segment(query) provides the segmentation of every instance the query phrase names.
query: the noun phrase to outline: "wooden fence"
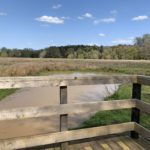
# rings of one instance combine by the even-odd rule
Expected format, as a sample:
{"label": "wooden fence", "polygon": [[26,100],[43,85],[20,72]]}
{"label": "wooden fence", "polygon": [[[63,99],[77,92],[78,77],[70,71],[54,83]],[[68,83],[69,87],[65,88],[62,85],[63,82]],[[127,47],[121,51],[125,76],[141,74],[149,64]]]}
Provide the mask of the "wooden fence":
{"label": "wooden fence", "polygon": [[[4,120],[21,119],[37,117],[42,117],[54,115],[60,115],[60,132],[55,133],[51,133],[32,136],[13,138],[12,139],[0,140],[0,149],[16,149],[33,147],[52,144],[57,143],[61,143],[61,150],[67,150],[69,141],[77,140],[94,137],[107,135],[120,133],[127,132],[131,132],[131,138],[138,138],[139,134],[148,139],[150,139],[150,130],[146,129],[139,124],[140,120],[140,111],[150,114],[150,104],[144,102],[140,100],[141,98],[141,85],[150,85],[150,77],[146,76],[132,76],[126,75],[122,76],[118,75],[119,76],[100,76],[88,77],[55,79],[50,77],[0,77],[0,89],[31,87],[54,86],[59,86],[60,90],[60,105],[56,106],[36,107],[19,108],[6,110],[0,110],[0,121]],[[106,101],[83,103],[67,104],[67,86],[84,85],[107,84],[125,84],[128,83],[133,83],[132,94],[132,98],[127,100],[122,100]],[[123,109],[128,109],[130,108],[132,112],[131,118],[131,122],[124,123],[111,125],[74,130],[68,130],[68,114],[76,113],[77,114],[83,113],[87,113],[91,111],[95,111]]]}

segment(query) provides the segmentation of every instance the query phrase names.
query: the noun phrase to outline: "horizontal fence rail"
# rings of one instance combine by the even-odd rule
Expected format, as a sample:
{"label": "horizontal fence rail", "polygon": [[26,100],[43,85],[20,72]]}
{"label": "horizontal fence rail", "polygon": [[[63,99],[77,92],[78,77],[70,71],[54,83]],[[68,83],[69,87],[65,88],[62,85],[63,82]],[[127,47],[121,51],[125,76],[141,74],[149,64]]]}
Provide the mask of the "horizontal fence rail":
{"label": "horizontal fence rail", "polygon": [[109,76],[102,76],[94,75],[96,76],[86,77],[73,77],[61,78],[54,78],[46,76],[36,77],[0,77],[0,89],[16,88],[33,87],[51,86],[67,86],[84,85],[88,85],[105,84],[114,84],[131,83],[137,83],[137,76],[129,75],[125,75],[119,76],[121,75]]}
{"label": "horizontal fence rail", "polygon": [[77,140],[89,138],[100,136],[110,135],[113,134],[117,134],[131,131],[135,131],[142,135],[144,137],[148,139],[150,139],[150,131],[146,129],[138,124],[133,122],[128,122],[126,123],[122,123],[120,124],[103,126],[90,128],[84,129],[75,130],[69,131],[65,131],[54,133],[44,134],[33,136],[24,137],[8,139],[6,140],[0,140],[0,149],[4,150],[9,149],[18,149],[32,147],[46,145],[51,144],[64,142],[69,141]]}
{"label": "horizontal fence rail", "polygon": [[146,85],[150,85],[150,77],[146,76],[127,75],[122,75],[106,76],[94,75],[96,76],[86,77],[72,77],[62,78],[64,77],[58,78],[50,77],[46,76],[34,77],[35,76],[27,77],[0,77],[0,89],[16,88],[33,87],[53,86],[68,86],[83,85],[87,85],[106,84],[114,84],[137,83]]}
{"label": "horizontal fence rail", "polygon": [[37,107],[30,107],[20,108],[5,110],[0,110],[0,120],[7,120],[20,119],[40,117],[45,117],[54,115],[73,114],[87,113],[93,111],[115,110],[120,109],[128,109],[133,108],[135,107],[148,114],[150,114],[150,104],[146,103],[142,101],[134,100],[121,100],[105,101],[95,102],[83,103],[65,104],[49,106]]}
{"label": "horizontal fence rail", "polygon": [[137,76],[137,83],[145,85],[150,85],[150,76]]}
{"label": "horizontal fence rail", "polygon": [[136,100],[116,100],[112,101],[105,101],[95,102],[83,103],[65,104],[51,106],[41,107],[30,107],[20,108],[5,110],[1,110],[0,113],[0,120],[7,120],[18,119],[22,119],[36,117],[44,117],[54,115],[72,114],[76,114],[85,113],[93,111],[112,110],[120,109],[124,109],[136,107]]}
{"label": "horizontal fence rail", "polygon": [[134,130],[141,135],[143,135],[141,136],[147,139],[150,140],[150,130],[147,129],[140,125],[141,124],[135,123]]}
{"label": "horizontal fence rail", "polygon": [[0,149],[17,149],[43,145],[58,143],[69,141],[78,140],[88,138],[113,134],[116,134],[130,131],[134,130],[135,126],[135,123],[131,122],[127,122],[129,123],[124,123],[120,124],[103,126],[99,127],[95,127],[91,128],[83,129],[69,131],[65,131],[54,133],[45,134],[41,135],[25,137],[23,137],[11,139],[0,141]]}
{"label": "horizontal fence rail", "polygon": [[135,106],[136,104],[136,108],[140,109],[141,111],[145,113],[150,114],[150,104],[142,101],[134,101],[136,102]]}

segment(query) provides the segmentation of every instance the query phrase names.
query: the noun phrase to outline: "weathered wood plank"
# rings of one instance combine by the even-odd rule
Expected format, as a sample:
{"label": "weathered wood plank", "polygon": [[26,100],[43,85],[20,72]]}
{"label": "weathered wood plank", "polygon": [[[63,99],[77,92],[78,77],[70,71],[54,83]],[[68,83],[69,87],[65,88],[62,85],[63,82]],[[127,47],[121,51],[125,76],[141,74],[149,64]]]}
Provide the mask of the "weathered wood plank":
{"label": "weathered wood plank", "polygon": [[149,114],[150,114],[150,104],[142,101],[136,100],[136,107],[141,110],[141,111],[146,113]]}
{"label": "weathered wood plank", "polygon": [[145,138],[141,136],[140,138],[135,141],[135,144],[137,144],[144,148],[144,149],[149,150],[150,150],[150,141],[149,141]]}
{"label": "weathered wood plank", "polygon": [[51,86],[66,86],[83,85],[88,85],[105,84],[111,84],[132,83],[136,83],[137,81],[137,76],[131,75],[122,75],[106,76],[102,76],[94,75],[96,76],[88,77],[78,77],[56,78],[47,76],[33,77],[34,76],[28,77],[0,77],[0,89],[15,88],[33,87]]}
{"label": "weathered wood plank", "polygon": [[135,131],[142,135],[142,137],[146,138],[146,139],[150,140],[150,130],[147,129],[136,123],[135,124]]}
{"label": "weathered wood plank", "polygon": [[142,146],[137,143],[132,139],[128,137],[120,137],[120,140],[124,143],[129,147],[131,148],[129,149],[135,150],[133,149],[138,150],[145,150]]}
{"label": "weathered wood plank", "polygon": [[58,115],[63,114],[61,115],[72,114],[77,114],[84,113],[92,111],[109,110],[122,109],[135,107],[137,105],[135,105],[136,100],[115,100],[113,101],[105,101],[95,102],[83,103],[65,104],[49,106],[41,107],[34,107],[20,108],[5,110],[1,110],[0,113],[0,120],[5,120],[20,119],[36,117],[44,117],[54,115]]}
{"label": "weathered wood plank", "polygon": [[84,150],[84,149],[81,143],[77,143],[79,144],[73,144],[69,146],[69,150]]}
{"label": "weathered wood plank", "polygon": [[90,144],[93,148],[95,150],[103,150],[103,148],[95,141],[91,141]]}
{"label": "weathered wood plank", "polygon": [[137,79],[137,83],[145,85],[150,85],[150,76],[139,76],[138,74]]}
{"label": "weathered wood plank", "polygon": [[[60,117],[60,132],[63,131],[67,131],[68,129],[68,114],[61,114]],[[60,86],[60,104],[67,104],[67,86]],[[68,142],[63,142],[65,143],[61,143],[61,150],[69,150]]]}
{"label": "weathered wood plank", "polygon": [[110,146],[107,144],[103,142],[99,141],[99,143],[103,148],[105,150],[112,150]]}
{"label": "weathered wood plank", "polygon": [[24,137],[16,138],[5,140],[1,140],[0,143],[0,149],[15,149],[31,147],[36,146],[40,146],[55,143],[65,142],[67,141],[78,140],[88,138],[92,138],[92,137],[108,135],[113,134],[121,133],[129,131],[134,130],[135,124],[136,123],[130,122],[126,123],[124,123],[120,124],[97,127],[85,129],[74,130],[70,131],[66,131],[55,133],[46,134],[34,136]]}
{"label": "weathered wood plank", "polygon": [[95,150],[90,146],[86,146],[85,145],[84,150]]}
{"label": "weathered wood plank", "polygon": [[127,146],[124,142],[120,141],[117,141],[117,143],[122,149],[127,150],[131,150],[129,146],[128,148],[128,144]]}
{"label": "weathered wood plank", "polygon": [[118,141],[120,137],[115,137],[117,138],[109,138],[105,140],[104,140],[106,144],[108,144],[112,149],[113,150],[122,150],[122,148],[116,143],[117,139]]}

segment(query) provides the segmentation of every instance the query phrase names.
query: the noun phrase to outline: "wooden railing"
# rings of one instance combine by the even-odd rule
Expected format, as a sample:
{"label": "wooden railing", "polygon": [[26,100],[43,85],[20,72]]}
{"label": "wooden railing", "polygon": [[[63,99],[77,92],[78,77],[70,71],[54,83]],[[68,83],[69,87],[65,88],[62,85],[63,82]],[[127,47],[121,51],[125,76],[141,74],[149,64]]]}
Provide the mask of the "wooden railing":
{"label": "wooden railing", "polygon": [[[140,101],[141,97],[141,85],[150,85],[150,77],[144,76],[130,76],[127,75],[123,76],[99,76],[89,77],[62,79],[56,79],[48,77],[0,77],[0,89],[9,88],[15,88],[47,86],[59,86],[60,92],[60,105],[53,106],[39,107],[15,108],[17,109],[1,110],[0,113],[0,120],[25,119],[25,118],[42,117],[54,115],[60,115],[60,132],[55,133],[51,133],[32,136],[13,138],[12,139],[0,140],[0,149],[16,149],[33,147],[52,144],[57,143],[61,143],[61,150],[68,150],[68,142],[73,140],[77,140],[94,137],[100,136],[120,133],[127,132],[131,132],[131,138],[138,138],[139,134],[148,139],[150,139],[150,130],[146,129],[139,124],[140,120],[140,111],[150,114],[150,104]],[[67,86],[82,85],[107,84],[124,84],[127,83],[133,83],[132,98],[133,99],[125,100],[103,101],[97,102],[81,103],[67,104]],[[104,126],[88,128],[87,129],[69,130],[68,132],[68,114],[76,113],[74,114],[86,113],[97,110],[98,111],[106,110],[127,109],[132,109],[131,122],[124,123]]]}

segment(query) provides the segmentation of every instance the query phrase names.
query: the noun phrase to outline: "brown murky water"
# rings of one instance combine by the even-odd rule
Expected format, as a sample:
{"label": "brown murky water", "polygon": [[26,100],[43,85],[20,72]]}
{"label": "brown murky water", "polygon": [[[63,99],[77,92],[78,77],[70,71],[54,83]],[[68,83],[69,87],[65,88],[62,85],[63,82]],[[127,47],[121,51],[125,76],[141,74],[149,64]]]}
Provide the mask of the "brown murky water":
{"label": "brown murky water", "polygon": [[[4,139],[14,137],[39,134],[43,133],[54,132],[59,131],[59,116],[53,116],[51,117],[33,118],[21,120],[1,121],[0,122],[0,139]],[[43,87],[41,88],[26,88],[18,90],[15,94],[9,96],[2,101],[0,103],[0,109],[6,109],[22,107],[35,106],[57,105],[59,105],[59,88],[57,87]],[[73,86],[68,87],[68,103],[74,103],[85,102],[98,101],[102,100],[107,96],[113,93],[114,93],[114,91],[118,89],[118,85],[92,85],[88,86]],[[85,120],[95,113],[96,112],[89,112],[88,114],[76,115],[69,115],[69,128],[76,127],[80,124]],[[81,76],[83,74],[78,74],[78,76],[80,75]],[[60,77],[65,75],[59,75]],[[72,74],[77,77],[77,73],[76,75]],[[89,75],[94,75],[92,74],[88,74],[89,77]]]}

